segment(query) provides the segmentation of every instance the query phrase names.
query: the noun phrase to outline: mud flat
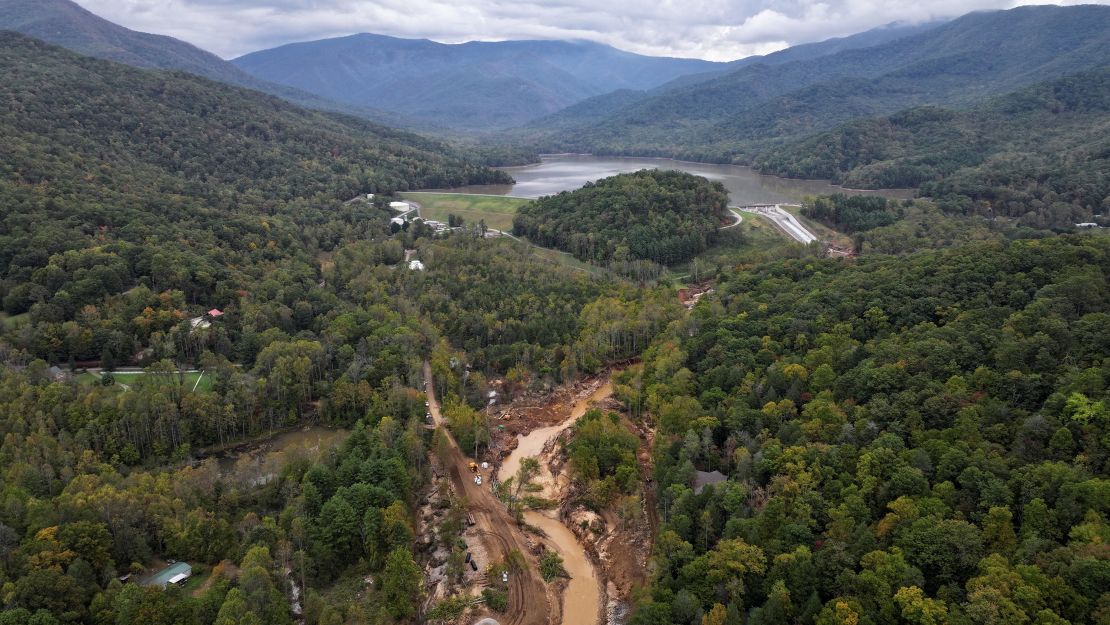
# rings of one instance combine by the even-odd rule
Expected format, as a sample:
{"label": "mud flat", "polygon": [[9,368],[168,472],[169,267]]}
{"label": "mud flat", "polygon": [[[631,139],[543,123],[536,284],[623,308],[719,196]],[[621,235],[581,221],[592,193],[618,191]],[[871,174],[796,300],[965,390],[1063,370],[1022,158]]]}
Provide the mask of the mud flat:
{"label": "mud flat", "polygon": [[[536,429],[525,435],[518,437],[518,445],[504,461],[498,471],[498,479],[503,480],[515,476],[519,469],[522,459],[526,457],[537,457],[542,453],[547,442],[575,423],[578,418],[585,414],[593,403],[600,401],[612,395],[612,385],[611,380],[607,380],[586,397],[575,402],[571,409],[570,414],[565,420],[558,424]],[[546,474],[546,467],[542,470]]]}
{"label": "mud flat", "polygon": [[[571,578],[564,592],[561,625],[597,625],[600,621],[602,596],[599,578],[594,566],[587,556],[584,548],[570,529],[555,517],[538,511],[527,511],[524,516],[525,522],[541,530],[547,537],[548,546],[553,549],[563,558],[564,566]],[[594,391],[574,403],[566,419],[556,425],[539,428],[519,438],[517,446],[502,464],[498,472],[499,479],[504,480],[516,475],[523,458],[540,456],[549,442],[574,424],[576,420],[587,412],[591,405],[612,395],[612,382],[607,380]],[[553,495],[557,485],[546,464],[541,462],[541,473],[536,479],[544,488],[543,496],[548,497]]]}
{"label": "mud flat", "polygon": [[525,522],[540,529],[547,535],[550,545],[564,560],[564,566],[571,578],[563,594],[563,609],[561,625],[596,625],[599,621],[599,615],[601,596],[598,578],[593,565],[587,558],[584,550],[573,533],[558,520],[543,513],[535,511],[529,511],[524,514]]}

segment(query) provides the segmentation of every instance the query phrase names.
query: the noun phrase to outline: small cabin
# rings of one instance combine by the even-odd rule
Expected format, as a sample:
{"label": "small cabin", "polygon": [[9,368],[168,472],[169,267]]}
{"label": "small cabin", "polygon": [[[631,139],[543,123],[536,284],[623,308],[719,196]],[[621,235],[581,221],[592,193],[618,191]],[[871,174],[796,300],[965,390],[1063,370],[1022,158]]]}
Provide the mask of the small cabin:
{"label": "small cabin", "polygon": [[141,583],[145,586],[166,588],[167,586],[181,584],[190,578],[192,574],[192,567],[188,563],[182,562],[173,562],[166,567],[155,573]]}
{"label": "small cabin", "polygon": [[707,487],[726,481],[727,477],[719,471],[706,472],[702,471],[695,471],[694,490],[695,495],[700,494]]}

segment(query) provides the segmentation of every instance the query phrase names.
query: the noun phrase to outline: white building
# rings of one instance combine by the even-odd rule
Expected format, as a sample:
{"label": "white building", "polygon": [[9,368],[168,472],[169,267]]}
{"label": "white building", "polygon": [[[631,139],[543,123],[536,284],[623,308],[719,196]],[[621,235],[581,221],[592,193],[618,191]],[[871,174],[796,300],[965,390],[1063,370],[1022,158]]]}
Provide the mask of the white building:
{"label": "white building", "polygon": [[424,271],[425,267],[423,263],[419,260],[411,260],[408,265],[409,269],[415,271]]}

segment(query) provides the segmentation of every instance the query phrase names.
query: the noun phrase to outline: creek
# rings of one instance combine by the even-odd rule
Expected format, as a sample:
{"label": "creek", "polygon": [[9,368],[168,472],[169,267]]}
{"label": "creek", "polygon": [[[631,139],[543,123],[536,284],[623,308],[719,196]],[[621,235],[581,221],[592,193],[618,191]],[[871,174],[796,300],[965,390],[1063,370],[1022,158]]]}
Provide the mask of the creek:
{"label": "creek", "polygon": [[[601,599],[600,582],[594,565],[587,557],[584,549],[572,531],[552,514],[536,511],[525,511],[524,518],[527,523],[540,529],[546,534],[555,551],[562,557],[570,579],[564,594],[562,625],[598,625]],[[549,441],[574,424],[594,403],[612,395],[612,383],[608,380],[588,396],[578,401],[573,405],[567,418],[555,425],[537,429],[519,438],[518,445],[500,467],[497,477],[502,481],[516,474],[523,458],[540,456]],[[556,478],[552,476],[543,462],[537,482],[545,488],[541,496],[550,497],[554,495]]]}

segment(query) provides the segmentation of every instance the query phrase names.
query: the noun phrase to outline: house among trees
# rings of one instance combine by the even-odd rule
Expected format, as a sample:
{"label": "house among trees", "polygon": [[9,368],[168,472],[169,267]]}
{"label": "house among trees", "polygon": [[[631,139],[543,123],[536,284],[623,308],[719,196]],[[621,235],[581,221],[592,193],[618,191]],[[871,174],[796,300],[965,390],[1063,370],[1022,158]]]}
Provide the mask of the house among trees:
{"label": "house among trees", "polygon": [[182,562],[174,562],[141,582],[145,586],[165,588],[170,585],[174,585],[182,583],[191,577],[192,573],[192,567],[188,563]]}
{"label": "house among trees", "polygon": [[57,366],[52,366],[48,368],[47,373],[52,381],[63,382],[70,378],[70,373]]}
{"label": "house among trees", "polygon": [[694,491],[695,495],[701,494],[705,487],[722,482],[726,481],[726,476],[719,471],[715,471],[710,472],[696,471],[694,482]]}

